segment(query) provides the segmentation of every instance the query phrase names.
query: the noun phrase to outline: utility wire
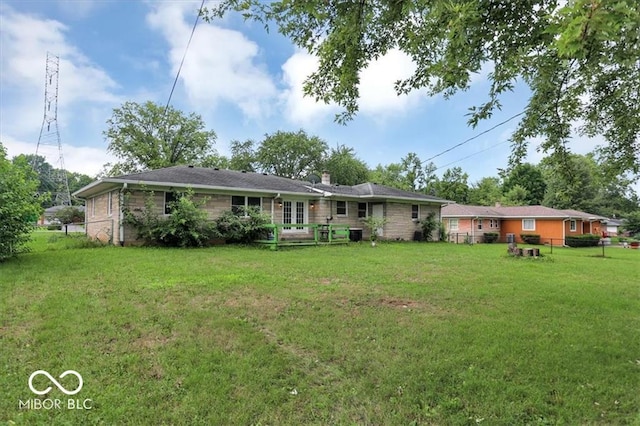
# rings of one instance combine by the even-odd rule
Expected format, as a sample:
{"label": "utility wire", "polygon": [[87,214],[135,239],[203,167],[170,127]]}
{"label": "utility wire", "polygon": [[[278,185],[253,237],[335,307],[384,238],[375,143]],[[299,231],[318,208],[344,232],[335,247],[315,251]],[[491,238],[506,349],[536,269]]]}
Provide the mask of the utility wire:
{"label": "utility wire", "polygon": [[444,165],[440,166],[433,170],[434,171],[441,169],[448,166],[464,160],[494,148],[498,146],[508,142],[508,140],[506,140],[490,146],[484,149],[471,154],[454,161],[448,163]]}
{"label": "utility wire", "polygon": [[203,10],[204,6],[206,0],[202,0],[202,2],[195,19],[189,39],[186,47],[178,70],[175,78],[164,112],[165,116],[170,104],[173,93],[175,88],[182,68],[194,34],[200,17],[201,11]]}
{"label": "utility wire", "polygon": [[492,127],[457,144],[429,158],[421,162],[425,163],[434,159],[438,157],[479,137],[495,129],[524,114],[526,110],[520,112],[497,124]]}

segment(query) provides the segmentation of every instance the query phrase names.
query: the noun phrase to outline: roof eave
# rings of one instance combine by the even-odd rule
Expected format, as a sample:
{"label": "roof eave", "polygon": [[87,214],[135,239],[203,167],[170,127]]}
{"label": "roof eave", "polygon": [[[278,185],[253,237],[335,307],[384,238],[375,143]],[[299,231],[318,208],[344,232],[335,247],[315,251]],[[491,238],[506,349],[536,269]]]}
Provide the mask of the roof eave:
{"label": "roof eave", "polygon": [[245,188],[239,187],[217,186],[198,184],[187,184],[172,182],[154,181],[150,181],[127,179],[123,179],[111,178],[98,181],[76,192],[77,194],[84,189],[88,189],[101,183],[109,182],[110,183],[117,183],[123,185],[126,183],[130,185],[164,187],[181,187],[197,189],[205,189],[215,191],[226,191],[230,192],[234,191],[245,192],[261,192],[301,196],[301,195],[310,196],[317,195],[312,192],[307,192],[287,191],[275,189],[263,188]]}

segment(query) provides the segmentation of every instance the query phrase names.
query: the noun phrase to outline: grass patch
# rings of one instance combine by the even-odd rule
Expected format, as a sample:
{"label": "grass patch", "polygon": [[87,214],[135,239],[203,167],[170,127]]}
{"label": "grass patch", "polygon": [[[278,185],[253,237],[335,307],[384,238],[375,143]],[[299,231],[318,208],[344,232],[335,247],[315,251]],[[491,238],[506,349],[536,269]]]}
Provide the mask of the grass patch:
{"label": "grass patch", "polygon": [[[639,253],[633,250],[608,250],[606,259],[593,259],[599,249],[555,248],[540,261],[516,261],[506,256],[506,245],[381,244],[374,249],[365,244],[270,251],[257,248],[225,246],[202,249],[119,248],[80,249],[63,238],[48,240],[50,233],[36,234],[32,252],[0,266],[0,360],[5,368],[0,383],[6,397],[0,400],[0,420],[24,424],[218,424],[527,424],[531,423],[618,424],[639,422],[640,401],[637,390],[640,365],[637,341],[640,302],[636,277],[640,276]],[[75,398],[92,399],[92,410],[19,410],[18,401],[35,397],[26,385],[30,373],[41,368],[55,376],[71,368],[83,375],[84,387]],[[68,399],[55,386],[47,398]],[[42,389],[50,384],[43,379],[38,384]]]}

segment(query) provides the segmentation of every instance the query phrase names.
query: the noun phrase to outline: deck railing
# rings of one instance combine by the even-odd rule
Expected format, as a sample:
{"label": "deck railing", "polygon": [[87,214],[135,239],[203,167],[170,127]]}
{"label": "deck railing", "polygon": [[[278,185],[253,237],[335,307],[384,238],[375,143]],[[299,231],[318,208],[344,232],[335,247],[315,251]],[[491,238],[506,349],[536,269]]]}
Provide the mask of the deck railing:
{"label": "deck railing", "polygon": [[268,224],[264,226],[269,232],[269,237],[265,240],[258,240],[257,243],[269,245],[272,250],[276,250],[280,246],[313,245],[349,243],[350,234],[349,225],[337,224]]}

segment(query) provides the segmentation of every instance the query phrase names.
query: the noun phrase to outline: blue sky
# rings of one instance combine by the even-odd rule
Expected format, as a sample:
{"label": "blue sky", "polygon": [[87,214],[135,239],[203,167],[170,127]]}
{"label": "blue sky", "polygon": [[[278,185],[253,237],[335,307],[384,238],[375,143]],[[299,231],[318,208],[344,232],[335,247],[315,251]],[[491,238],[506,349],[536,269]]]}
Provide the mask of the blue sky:
{"label": "blue sky", "polygon": [[[230,140],[262,139],[265,134],[281,130],[304,130],[323,139],[331,146],[343,144],[354,148],[358,156],[372,167],[398,161],[411,151],[425,160],[521,111],[526,103],[529,91],[523,86],[503,99],[503,109],[474,129],[467,126],[467,107],[482,103],[488,88],[489,65],[473,78],[472,88],[448,100],[418,91],[399,97],[393,90],[393,81],[411,74],[414,65],[402,53],[394,51],[373,64],[362,74],[360,112],[352,122],[342,126],[333,121],[337,108],[332,105],[319,104],[302,96],[301,83],[314,68],[315,59],[294,46],[274,30],[267,34],[260,24],[243,22],[239,17],[231,16],[213,23],[199,22],[172,99],[174,108],[200,114],[218,136],[216,150],[226,156]],[[45,64],[47,51],[60,56],[60,72],[58,121],[67,170],[94,175],[110,160],[103,132],[112,109],[127,101],[166,103],[195,18],[200,1],[72,0],[28,0],[12,1],[0,0],[0,139],[12,157],[20,153],[34,154],[43,117]],[[498,168],[506,167],[510,149],[507,143],[486,149],[508,139],[516,124],[515,120],[433,160],[443,173],[446,167],[460,166],[469,174],[471,183],[485,176],[496,176]],[[579,139],[572,142],[575,152],[588,153],[599,141]],[[533,140],[528,159],[535,163],[541,158]],[[462,161],[457,160],[483,150],[487,150]],[[54,163],[55,155],[45,151],[45,155]]]}

